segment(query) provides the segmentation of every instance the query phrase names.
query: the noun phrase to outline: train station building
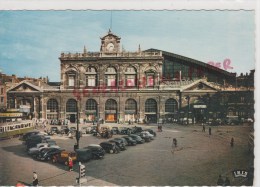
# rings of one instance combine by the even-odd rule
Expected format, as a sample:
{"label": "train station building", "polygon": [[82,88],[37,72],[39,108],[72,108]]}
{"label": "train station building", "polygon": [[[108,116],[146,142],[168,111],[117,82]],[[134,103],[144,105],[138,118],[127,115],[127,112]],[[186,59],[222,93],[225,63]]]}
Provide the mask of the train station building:
{"label": "train station building", "polygon": [[102,119],[107,123],[114,122],[130,121],[155,123],[162,119],[169,122],[178,122],[197,123],[214,119],[223,119],[229,116],[236,117],[240,119],[253,118],[254,114],[254,71],[251,71],[250,75],[241,78],[242,82],[247,80],[248,84],[242,84],[237,77],[235,73],[230,73],[214,66],[197,60],[157,49],[142,50],[140,45],[135,52],[128,52],[121,48],[120,43],[121,38],[110,31],[101,38],[100,52],[88,52],[85,46],[81,52],[75,53],[61,53],[60,58],[60,83],[56,83],[48,82],[48,78],[35,81],[25,80],[15,85],[7,91],[8,108],[19,108],[29,110],[32,117],[53,120],[51,119],[61,120],[66,119],[75,124],[78,112],[80,121],[91,122],[95,120]]}

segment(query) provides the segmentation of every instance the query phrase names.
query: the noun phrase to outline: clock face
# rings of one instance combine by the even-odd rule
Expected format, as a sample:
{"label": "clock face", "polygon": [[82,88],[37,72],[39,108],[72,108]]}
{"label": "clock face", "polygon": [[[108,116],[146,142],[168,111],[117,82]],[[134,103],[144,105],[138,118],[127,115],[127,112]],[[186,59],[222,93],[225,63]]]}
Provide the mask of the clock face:
{"label": "clock face", "polygon": [[107,46],[107,50],[110,52],[112,52],[114,48],[114,44],[113,43],[109,43]]}

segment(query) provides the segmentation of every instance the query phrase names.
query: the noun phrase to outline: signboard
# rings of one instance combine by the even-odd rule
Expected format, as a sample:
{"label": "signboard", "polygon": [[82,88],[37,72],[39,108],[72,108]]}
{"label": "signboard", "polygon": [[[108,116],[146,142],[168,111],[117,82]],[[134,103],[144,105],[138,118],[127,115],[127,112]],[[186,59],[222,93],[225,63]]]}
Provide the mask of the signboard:
{"label": "signboard", "polygon": [[193,108],[207,108],[207,105],[193,105]]}

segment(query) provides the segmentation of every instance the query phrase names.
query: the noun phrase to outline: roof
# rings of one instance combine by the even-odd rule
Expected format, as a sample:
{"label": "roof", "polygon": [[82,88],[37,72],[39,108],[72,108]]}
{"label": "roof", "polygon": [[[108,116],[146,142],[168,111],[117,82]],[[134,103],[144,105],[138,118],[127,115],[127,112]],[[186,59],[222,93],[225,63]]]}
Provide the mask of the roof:
{"label": "roof", "polygon": [[109,36],[113,36],[117,39],[121,39],[121,38],[111,32],[111,30],[109,28],[108,34],[107,34],[104,36],[99,38],[103,39],[108,36],[111,35]]}
{"label": "roof", "polygon": [[190,63],[196,64],[196,65],[200,66],[205,67],[213,71],[224,74],[228,76],[235,77],[236,75],[235,73],[231,73],[216,67],[206,63],[190,58],[173,53],[172,53],[165,51],[157,49],[154,49],[152,48],[145,51],[147,51],[155,52],[156,51],[161,51],[163,56],[169,57],[171,58],[175,58],[186,61]]}

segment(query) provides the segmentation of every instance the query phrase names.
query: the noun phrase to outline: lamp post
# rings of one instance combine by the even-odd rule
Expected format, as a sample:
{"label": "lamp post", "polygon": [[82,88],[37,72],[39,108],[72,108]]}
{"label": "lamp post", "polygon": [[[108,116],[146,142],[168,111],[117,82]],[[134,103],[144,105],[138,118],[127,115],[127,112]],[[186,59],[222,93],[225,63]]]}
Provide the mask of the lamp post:
{"label": "lamp post", "polygon": [[189,118],[190,104],[190,96],[187,96],[186,99],[188,102],[188,107],[187,120],[187,124],[189,124]]}
{"label": "lamp post", "polygon": [[76,140],[77,142],[75,146],[74,144],[74,150],[79,148],[80,133],[79,128],[79,114],[78,103],[78,99],[76,103],[77,104],[76,108],[77,106],[77,127],[76,136]]}

